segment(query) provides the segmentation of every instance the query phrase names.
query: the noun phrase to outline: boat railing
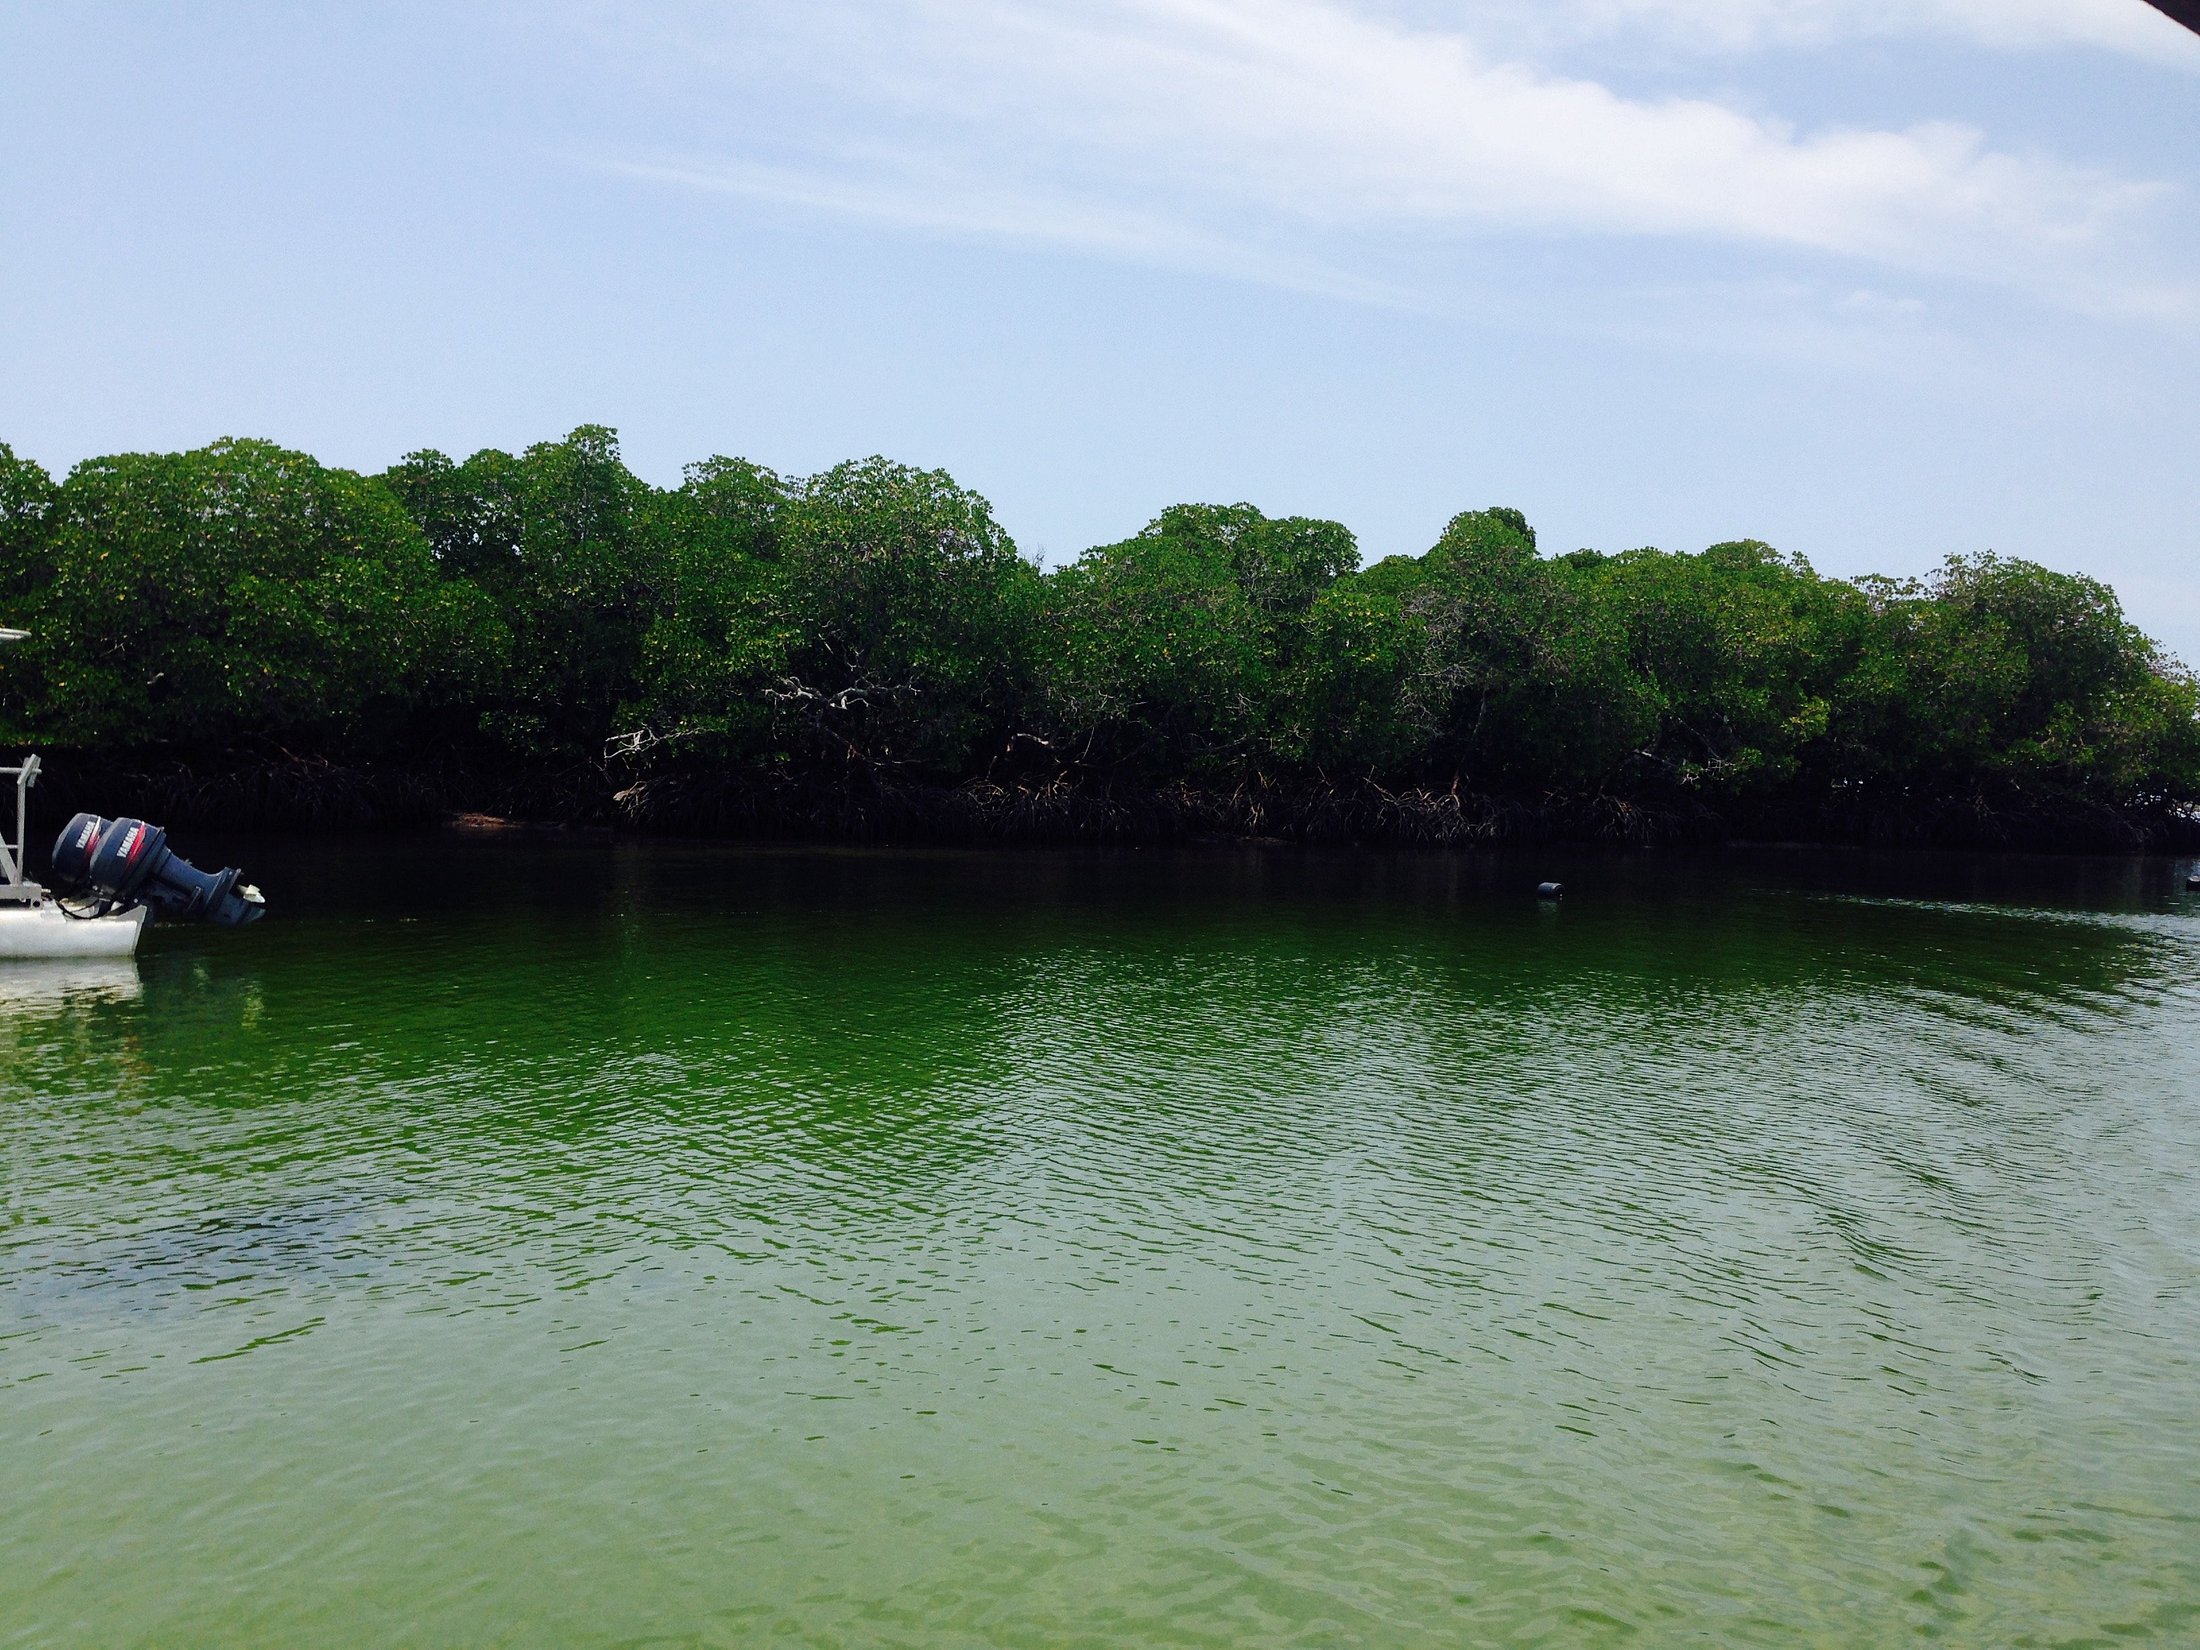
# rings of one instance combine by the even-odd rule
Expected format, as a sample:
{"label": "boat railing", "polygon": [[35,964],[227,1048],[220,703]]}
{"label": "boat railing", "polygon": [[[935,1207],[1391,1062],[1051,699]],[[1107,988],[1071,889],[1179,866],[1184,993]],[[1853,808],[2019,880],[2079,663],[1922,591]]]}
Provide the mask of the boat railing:
{"label": "boat railing", "polygon": [[[0,777],[12,777],[15,782],[17,807],[13,840],[0,835],[0,901],[37,902],[45,891],[27,878],[27,841],[28,795],[38,776],[40,759],[34,754],[24,758],[21,764],[11,768],[0,768]],[[0,642],[16,642],[27,639],[28,631],[11,627],[0,627]]]}
{"label": "boat railing", "polygon": [[16,796],[15,824],[12,839],[0,834],[0,900],[34,902],[43,896],[43,889],[27,877],[27,845],[28,797],[40,771],[40,759],[34,754],[25,757],[18,766],[0,768],[0,779],[13,778]]}

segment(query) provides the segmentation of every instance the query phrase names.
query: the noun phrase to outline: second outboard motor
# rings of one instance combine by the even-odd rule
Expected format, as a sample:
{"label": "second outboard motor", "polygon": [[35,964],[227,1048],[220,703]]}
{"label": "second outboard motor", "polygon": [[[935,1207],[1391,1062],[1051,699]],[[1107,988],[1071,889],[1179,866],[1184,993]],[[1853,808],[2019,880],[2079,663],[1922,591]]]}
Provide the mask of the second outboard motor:
{"label": "second outboard motor", "polygon": [[241,882],[241,871],[228,868],[212,874],[202,872],[167,848],[165,829],[131,818],[106,819],[80,812],[61,833],[54,848],[51,873],[57,892],[74,897],[89,895],[117,905],[142,903],[165,915],[185,920],[203,920],[222,926],[243,926],[265,913],[264,899],[255,887]]}

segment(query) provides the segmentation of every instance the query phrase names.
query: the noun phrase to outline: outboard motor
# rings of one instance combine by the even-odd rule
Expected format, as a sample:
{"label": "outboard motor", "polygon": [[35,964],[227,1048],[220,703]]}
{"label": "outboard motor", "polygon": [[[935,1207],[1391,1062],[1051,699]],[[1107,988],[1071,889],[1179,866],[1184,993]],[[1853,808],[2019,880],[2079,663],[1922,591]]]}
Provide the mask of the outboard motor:
{"label": "outboard motor", "polygon": [[141,903],[173,918],[207,921],[222,926],[242,926],[260,918],[266,909],[258,888],[242,883],[239,869],[225,869],[212,874],[202,872],[167,848],[166,830],[137,819],[119,818],[112,821],[80,812],[61,833],[53,850],[51,876],[57,892],[70,897],[90,896],[117,906]]}

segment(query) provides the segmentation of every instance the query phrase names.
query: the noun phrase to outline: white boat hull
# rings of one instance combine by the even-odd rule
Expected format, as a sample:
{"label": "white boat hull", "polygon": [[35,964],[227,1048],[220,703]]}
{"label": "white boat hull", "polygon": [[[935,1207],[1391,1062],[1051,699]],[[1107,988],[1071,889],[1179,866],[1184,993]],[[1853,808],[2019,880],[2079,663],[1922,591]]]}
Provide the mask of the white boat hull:
{"label": "white boat hull", "polygon": [[32,904],[0,903],[0,959],[42,959],[131,956],[134,952],[150,912],[145,908],[94,918],[71,918],[47,900]]}

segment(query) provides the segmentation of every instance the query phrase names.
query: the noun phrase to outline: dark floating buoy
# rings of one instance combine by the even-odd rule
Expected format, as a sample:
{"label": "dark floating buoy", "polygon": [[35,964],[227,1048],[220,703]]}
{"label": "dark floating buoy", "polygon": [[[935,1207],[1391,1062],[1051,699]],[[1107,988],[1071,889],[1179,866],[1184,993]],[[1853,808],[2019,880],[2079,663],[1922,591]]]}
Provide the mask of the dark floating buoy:
{"label": "dark floating buoy", "polygon": [[2200,873],[2187,875],[2185,884],[2187,891],[2200,892]]}
{"label": "dark floating buoy", "polygon": [[[1562,898],[1564,893],[1563,885],[1557,882],[1547,881],[1539,884],[1537,890],[1538,897],[1547,900],[1557,900]],[[2199,883],[2200,879],[2194,879]]]}

